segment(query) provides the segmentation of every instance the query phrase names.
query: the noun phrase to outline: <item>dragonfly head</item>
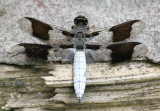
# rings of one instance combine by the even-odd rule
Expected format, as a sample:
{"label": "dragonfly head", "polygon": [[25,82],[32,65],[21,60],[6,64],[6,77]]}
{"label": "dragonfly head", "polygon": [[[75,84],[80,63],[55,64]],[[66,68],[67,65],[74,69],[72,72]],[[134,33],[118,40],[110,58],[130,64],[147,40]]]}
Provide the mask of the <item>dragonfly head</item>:
{"label": "dragonfly head", "polygon": [[86,25],[88,24],[88,22],[87,18],[81,15],[77,16],[74,20],[74,24],[77,25],[81,24]]}

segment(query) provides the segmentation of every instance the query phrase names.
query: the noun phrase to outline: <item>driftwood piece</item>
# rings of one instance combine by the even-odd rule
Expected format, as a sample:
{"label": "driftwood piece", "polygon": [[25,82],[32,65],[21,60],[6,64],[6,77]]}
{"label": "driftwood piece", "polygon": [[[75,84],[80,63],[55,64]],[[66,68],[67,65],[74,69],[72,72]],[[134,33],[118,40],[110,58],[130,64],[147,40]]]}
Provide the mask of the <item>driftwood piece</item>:
{"label": "driftwood piece", "polygon": [[145,62],[135,62],[126,62],[114,65],[109,63],[105,63],[87,64],[87,84],[85,93],[81,103],[78,103],[74,91],[72,79],[72,64],[47,64],[42,66],[30,67],[22,67],[2,65],[0,66],[2,70],[0,72],[1,79],[0,80],[0,88],[1,92],[0,95],[3,100],[0,100],[0,104],[3,110],[26,111],[32,110],[35,111],[48,111],[53,110],[60,111],[58,110],[75,111],[80,109],[83,111],[97,111],[101,110],[120,111],[128,111],[159,110],[160,94],[159,84],[160,76],[160,66],[158,65]]}

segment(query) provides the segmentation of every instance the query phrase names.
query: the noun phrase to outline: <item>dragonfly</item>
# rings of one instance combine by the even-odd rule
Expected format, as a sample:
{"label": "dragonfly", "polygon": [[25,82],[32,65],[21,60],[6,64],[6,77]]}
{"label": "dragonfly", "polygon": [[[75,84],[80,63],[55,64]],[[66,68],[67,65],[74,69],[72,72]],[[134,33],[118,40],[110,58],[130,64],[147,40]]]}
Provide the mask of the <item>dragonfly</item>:
{"label": "dragonfly", "polygon": [[[81,101],[85,91],[86,83],[86,76],[87,64],[86,60],[88,59],[86,55],[86,50],[90,49],[91,50],[97,50],[101,48],[101,44],[89,44],[87,41],[94,38],[94,37],[98,37],[100,33],[104,31],[108,31],[112,33],[112,43],[105,47],[107,49],[111,51],[110,58],[111,56],[111,63],[113,64],[125,61],[131,60],[134,52],[134,48],[142,43],[138,42],[125,42],[126,39],[128,39],[137,35],[145,28],[145,23],[140,20],[131,20],[109,28],[103,28],[99,30],[91,31],[90,32],[90,28],[88,25],[88,20],[85,16],[81,15],[78,16],[74,18],[74,24],[71,28],[71,30],[69,30],[59,27],[52,25],[47,24],[41,21],[34,18],[29,17],[25,17],[19,20],[19,24],[20,24],[21,29],[25,31],[31,35],[46,42],[47,44],[24,43],[17,44],[20,46],[24,47],[26,56],[29,58],[48,60],[49,50],[53,49],[58,50],[63,49],[67,49],[71,48],[74,49],[73,66],[73,75],[74,89],[79,103]],[[56,30],[64,36],[64,38],[59,42],[54,43],[50,43],[48,42],[49,40],[55,38],[50,36],[49,32],[55,30]],[[25,27],[21,27],[22,23]]]}

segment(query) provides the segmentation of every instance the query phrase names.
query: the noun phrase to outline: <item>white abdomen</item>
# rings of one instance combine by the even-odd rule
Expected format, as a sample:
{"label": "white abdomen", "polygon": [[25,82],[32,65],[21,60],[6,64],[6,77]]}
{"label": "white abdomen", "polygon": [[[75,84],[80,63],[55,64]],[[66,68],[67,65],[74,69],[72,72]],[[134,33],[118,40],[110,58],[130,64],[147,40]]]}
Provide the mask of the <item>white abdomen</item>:
{"label": "white abdomen", "polygon": [[85,51],[76,51],[75,53],[73,66],[74,82],[74,86],[75,92],[77,96],[79,102],[80,102],[84,93],[86,84],[86,60]]}

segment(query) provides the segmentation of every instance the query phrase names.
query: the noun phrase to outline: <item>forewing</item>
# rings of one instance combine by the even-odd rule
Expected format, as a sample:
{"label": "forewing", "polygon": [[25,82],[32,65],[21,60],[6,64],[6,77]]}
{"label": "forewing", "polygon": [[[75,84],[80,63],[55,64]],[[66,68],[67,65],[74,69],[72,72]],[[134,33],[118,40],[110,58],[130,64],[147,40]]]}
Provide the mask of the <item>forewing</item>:
{"label": "forewing", "polygon": [[[49,32],[53,30],[57,30],[60,31],[61,35],[64,34],[62,35],[69,36],[74,36],[74,34],[67,30],[63,28],[58,27],[49,25],[36,19],[29,17],[25,17],[19,20],[19,22],[20,28],[24,31],[30,34],[31,35],[32,35],[40,39],[45,40],[50,40],[51,38],[51,34]],[[62,38],[61,36],[60,38]]]}
{"label": "forewing", "polygon": [[[86,34],[86,37],[93,37],[92,39],[88,39],[88,43],[90,44],[94,43],[99,44],[99,43],[104,46],[105,46],[112,42],[118,42],[120,41],[125,42],[123,41],[129,38],[135,37],[137,35],[142,32],[142,31],[145,27],[145,23],[140,20],[132,20],[112,27],[111,28],[107,27],[102,28],[98,30],[96,30],[88,34]],[[98,37],[95,37],[96,36]]]}
{"label": "forewing", "polygon": [[129,42],[125,43],[122,43],[112,44],[107,47],[107,49],[113,50],[112,51],[111,55],[110,55],[112,59],[112,63],[116,63],[124,61],[129,60],[133,57],[132,56],[134,49],[135,46],[140,44],[142,43],[136,42]]}
{"label": "forewing", "polygon": [[23,46],[25,48],[25,52],[28,58],[29,57],[39,59],[47,60],[47,55],[48,57],[49,52],[48,52],[50,48],[51,50],[52,46],[48,45],[36,44],[22,43],[23,44],[18,44],[19,46]]}
{"label": "forewing", "polygon": [[53,28],[49,25],[33,18],[27,17],[24,18],[20,19],[19,22],[21,29],[25,31],[31,35],[32,35],[40,39],[45,40],[49,40],[50,36],[49,38],[49,32],[48,34],[49,30],[53,30]]}
{"label": "forewing", "polygon": [[133,20],[131,21],[130,21],[117,25],[110,28],[109,31],[111,31],[113,33],[112,37],[112,41],[115,42],[122,41],[128,38],[133,37],[139,34],[145,27],[145,23],[139,20]]}
{"label": "forewing", "polygon": [[87,38],[92,37],[98,36],[100,31],[95,31],[88,34],[85,34],[85,35]]}

